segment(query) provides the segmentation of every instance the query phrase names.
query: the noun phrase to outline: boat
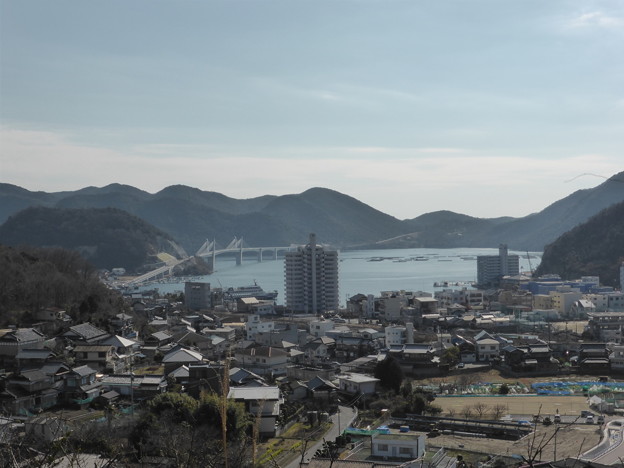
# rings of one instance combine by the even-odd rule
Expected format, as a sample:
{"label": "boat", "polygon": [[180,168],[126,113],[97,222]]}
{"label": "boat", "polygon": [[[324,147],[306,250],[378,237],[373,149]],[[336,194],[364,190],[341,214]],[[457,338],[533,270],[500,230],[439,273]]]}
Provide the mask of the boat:
{"label": "boat", "polygon": [[224,296],[231,300],[235,300],[239,299],[244,298],[254,297],[259,300],[276,300],[279,291],[264,291],[255,281],[253,285],[233,288],[231,287],[224,291]]}

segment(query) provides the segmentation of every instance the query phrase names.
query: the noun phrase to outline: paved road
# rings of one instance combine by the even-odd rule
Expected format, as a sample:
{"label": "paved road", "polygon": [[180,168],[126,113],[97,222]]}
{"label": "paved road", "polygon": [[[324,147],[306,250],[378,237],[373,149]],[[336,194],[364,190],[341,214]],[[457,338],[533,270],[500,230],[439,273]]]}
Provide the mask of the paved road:
{"label": "paved road", "polygon": [[582,459],[588,460],[607,465],[612,465],[617,463],[621,463],[624,458],[624,419],[617,419],[608,422],[605,426],[602,442],[589,451],[582,455]]}
{"label": "paved road", "polygon": [[[324,439],[327,441],[332,441],[351,424],[357,415],[357,411],[351,407],[339,406],[339,412],[331,416],[332,426],[322,439],[313,443],[310,443],[303,458],[304,462],[308,462],[319,448],[321,448]],[[299,454],[292,462],[285,466],[285,468],[298,468],[301,461],[301,455]]]}

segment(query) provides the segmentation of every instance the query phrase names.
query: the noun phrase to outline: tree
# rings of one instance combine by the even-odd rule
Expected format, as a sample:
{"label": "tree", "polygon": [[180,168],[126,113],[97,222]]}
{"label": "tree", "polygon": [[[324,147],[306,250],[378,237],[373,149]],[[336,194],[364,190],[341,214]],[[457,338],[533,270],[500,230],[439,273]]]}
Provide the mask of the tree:
{"label": "tree", "polygon": [[501,418],[507,411],[508,413],[508,406],[503,404],[497,404],[492,407],[492,412],[493,418],[497,420]]}
{"label": "tree", "polygon": [[441,355],[440,360],[442,364],[447,364],[451,366],[456,365],[459,361],[460,356],[459,347],[453,346],[446,349]]}
{"label": "tree", "polygon": [[510,389],[508,385],[505,383],[503,383],[500,387],[498,393],[501,395],[505,395],[509,394]]}
{"label": "tree", "polygon": [[396,359],[389,355],[384,360],[379,362],[375,367],[374,376],[380,380],[380,385],[385,388],[394,390],[397,395],[400,391],[404,376],[403,371]]}
{"label": "tree", "polygon": [[[196,424],[212,426],[220,432],[222,427],[221,416],[221,406],[223,397],[214,393],[202,392],[198,408],[195,412],[195,418]],[[238,403],[231,399],[227,399],[226,404],[226,422],[227,428],[226,432],[228,439],[239,439],[243,437],[250,424],[250,418],[242,403]]]}
{"label": "tree", "polygon": [[488,407],[485,403],[479,402],[480,403],[476,403],[473,407],[474,411],[480,420],[487,411]]}
{"label": "tree", "polygon": [[199,406],[198,401],[186,394],[167,392],[158,395],[149,402],[148,407],[151,413],[157,416],[161,416],[165,413],[174,423],[186,422],[191,424],[194,420],[194,414]]}

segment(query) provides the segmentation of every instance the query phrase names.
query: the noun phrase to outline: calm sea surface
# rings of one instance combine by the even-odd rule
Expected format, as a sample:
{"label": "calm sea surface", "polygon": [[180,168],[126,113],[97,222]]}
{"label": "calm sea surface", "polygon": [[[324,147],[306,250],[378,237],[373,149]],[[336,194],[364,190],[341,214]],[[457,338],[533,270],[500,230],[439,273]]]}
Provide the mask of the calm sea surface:
{"label": "calm sea surface", "polygon": [[[472,282],[476,280],[476,255],[498,255],[498,249],[462,249],[407,249],[344,251],[340,252],[339,274],[341,305],[345,305],[347,298],[358,293],[379,295],[380,291],[399,290],[422,291],[432,293],[440,288],[433,287],[435,282]],[[217,257],[215,272],[210,275],[193,278],[194,281],[210,282],[213,287],[235,287],[252,285],[254,281],[266,291],[278,290],[277,304],[284,304],[284,259],[266,260],[260,263],[251,258],[245,258],[241,266],[236,266],[234,258]],[[521,272],[536,268],[541,259],[541,252],[530,252],[527,260],[527,252],[510,252],[508,253],[520,255]],[[143,289],[158,288],[161,293],[180,291],[184,289],[184,283],[155,283],[143,287]]]}

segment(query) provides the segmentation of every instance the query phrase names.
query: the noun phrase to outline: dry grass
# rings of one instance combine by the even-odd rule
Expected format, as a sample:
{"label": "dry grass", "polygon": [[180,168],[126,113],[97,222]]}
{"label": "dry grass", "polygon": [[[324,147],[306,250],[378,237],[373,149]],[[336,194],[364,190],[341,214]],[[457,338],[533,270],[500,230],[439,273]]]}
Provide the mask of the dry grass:
{"label": "dry grass", "polygon": [[428,447],[444,447],[450,450],[456,450],[460,453],[462,449],[485,454],[509,456],[514,454],[525,456],[541,447],[543,451],[538,459],[547,460],[555,459],[555,445],[557,459],[569,457],[574,458],[598,444],[601,436],[599,425],[572,424],[574,425],[561,425],[557,434],[556,443],[553,435],[556,429],[555,425],[548,426],[538,425],[535,433],[516,441],[446,435],[429,439]]}
{"label": "dry grass", "polygon": [[490,408],[496,405],[504,405],[506,408],[506,414],[518,414],[533,415],[539,413],[543,415],[554,415],[558,409],[560,415],[580,415],[581,410],[589,410],[589,406],[587,402],[587,398],[582,396],[469,396],[461,396],[457,397],[437,397],[434,404],[442,408],[445,415],[453,412],[457,415],[461,415],[464,408],[468,406],[484,405]]}

